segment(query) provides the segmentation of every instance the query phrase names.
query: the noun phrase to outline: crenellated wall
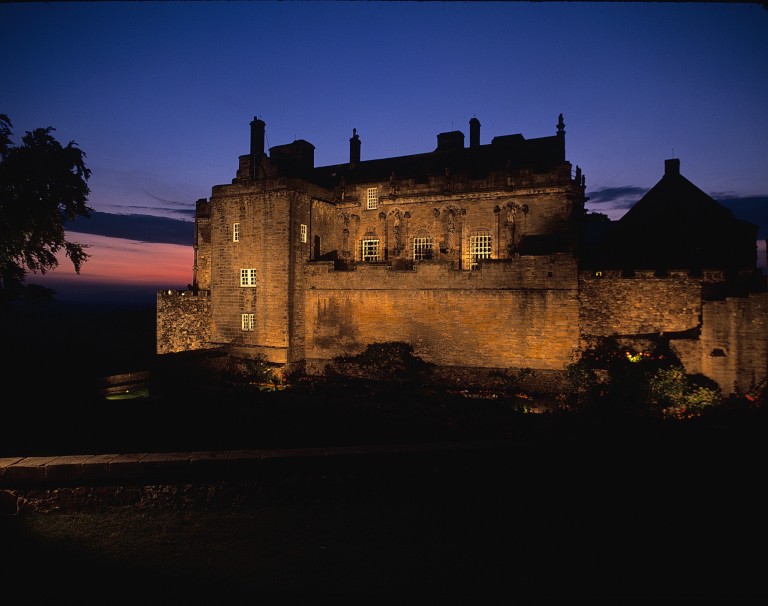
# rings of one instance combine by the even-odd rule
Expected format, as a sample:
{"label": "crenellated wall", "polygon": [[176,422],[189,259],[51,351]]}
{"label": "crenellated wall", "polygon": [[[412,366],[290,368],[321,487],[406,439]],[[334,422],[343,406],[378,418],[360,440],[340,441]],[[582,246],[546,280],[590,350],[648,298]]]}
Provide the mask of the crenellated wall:
{"label": "crenellated wall", "polygon": [[561,369],[570,361],[578,345],[578,292],[575,260],[566,254],[547,257],[522,257],[502,262],[491,262],[472,272],[455,271],[448,263],[420,263],[412,270],[398,271],[384,264],[358,266],[354,271],[333,271],[331,263],[307,264],[305,300],[306,356],[309,369],[335,357],[360,353],[369,343],[403,341],[413,345],[415,355],[428,362],[442,366],[508,368]]}
{"label": "crenellated wall", "polygon": [[620,271],[604,271],[598,275],[594,272],[581,272],[579,280],[580,298],[579,324],[581,334],[587,338],[617,335],[639,335],[666,332],[678,332],[697,328],[700,323],[702,287],[702,279],[688,276],[687,272],[669,272],[668,277],[656,277],[652,271],[637,271],[633,277],[622,277]]}

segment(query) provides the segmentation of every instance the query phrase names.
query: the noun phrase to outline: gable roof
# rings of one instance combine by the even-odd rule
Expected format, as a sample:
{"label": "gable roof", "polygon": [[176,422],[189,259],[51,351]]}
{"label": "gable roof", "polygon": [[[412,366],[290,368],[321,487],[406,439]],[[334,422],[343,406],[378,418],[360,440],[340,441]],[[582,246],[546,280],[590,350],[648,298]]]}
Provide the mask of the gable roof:
{"label": "gable roof", "polygon": [[598,253],[605,266],[626,269],[738,269],[753,268],[756,264],[756,242],[758,226],[734,217],[731,211],[716,201],[680,174],[680,159],[665,160],[665,174],[603,237]]}

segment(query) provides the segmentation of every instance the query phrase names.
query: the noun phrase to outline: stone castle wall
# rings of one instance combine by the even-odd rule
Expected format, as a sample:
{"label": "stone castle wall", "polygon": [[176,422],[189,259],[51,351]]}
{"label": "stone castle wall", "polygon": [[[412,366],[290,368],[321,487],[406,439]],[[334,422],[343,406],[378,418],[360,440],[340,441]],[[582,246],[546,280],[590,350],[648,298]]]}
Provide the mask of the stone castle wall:
{"label": "stone castle wall", "polygon": [[738,298],[728,298],[722,301],[707,301],[703,303],[701,336],[697,341],[681,340],[672,342],[673,348],[689,373],[700,373],[716,381],[724,393],[749,393],[768,379],[768,293],[760,293]]}
{"label": "stone castle wall", "polygon": [[446,263],[420,263],[413,270],[397,271],[386,265],[360,265],[353,271],[334,271],[330,263],[308,264],[305,292],[306,338],[305,355],[309,369],[337,356],[359,354],[370,343],[403,341],[413,345],[415,355],[428,362],[442,366],[508,368],[561,369],[571,360],[578,345],[578,296],[575,260],[566,254],[549,257],[523,257],[507,261],[486,263],[479,271],[467,272],[455,271]]}
{"label": "stone castle wall", "polygon": [[687,272],[669,272],[668,277],[655,277],[653,271],[637,271],[633,277],[622,277],[620,271],[606,271],[597,277],[594,272],[582,272],[580,276],[580,309],[579,316],[580,332],[586,337],[602,337],[614,335],[639,335],[666,332],[679,332],[697,328],[700,324],[701,311],[702,279],[688,276]]}
{"label": "stone castle wall", "polygon": [[157,293],[157,305],[156,314],[157,322],[156,337],[157,345],[156,350],[158,354],[163,354],[210,348],[211,339],[210,300],[208,291],[198,291],[162,290]]}

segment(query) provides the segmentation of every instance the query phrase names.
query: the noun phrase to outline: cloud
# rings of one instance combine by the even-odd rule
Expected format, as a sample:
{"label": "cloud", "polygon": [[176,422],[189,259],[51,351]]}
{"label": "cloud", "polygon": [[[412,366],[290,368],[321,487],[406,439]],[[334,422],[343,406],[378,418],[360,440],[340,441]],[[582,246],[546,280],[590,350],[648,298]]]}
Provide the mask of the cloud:
{"label": "cloud", "polygon": [[617,208],[628,209],[642,197],[648,190],[644,188],[633,186],[624,186],[622,187],[609,187],[587,192],[590,204],[601,205],[610,205],[611,208]]}
{"label": "cloud", "polygon": [[115,214],[93,211],[88,219],[81,217],[64,225],[67,231],[91,234],[133,240],[150,243],[161,243],[193,246],[194,242],[194,222],[150,215],[140,214]]}
{"label": "cloud", "polygon": [[623,186],[621,187],[608,187],[586,192],[588,199],[586,205],[587,211],[597,212],[605,214],[612,220],[617,220],[643,196],[649,190],[635,186]]}

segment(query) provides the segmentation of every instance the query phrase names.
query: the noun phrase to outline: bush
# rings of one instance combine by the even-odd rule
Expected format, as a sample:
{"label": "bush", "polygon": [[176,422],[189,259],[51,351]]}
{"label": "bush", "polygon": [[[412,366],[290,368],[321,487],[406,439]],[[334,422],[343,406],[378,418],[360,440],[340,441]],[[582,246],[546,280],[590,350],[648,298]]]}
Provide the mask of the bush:
{"label": "bush", "polygon": [[718,385],[687,374],[677,358],[672,355],[664,343],[657,343],[645,351],[638,352],[621,346],[613,339],[606,339],[584,352],[579,360],[569,365],[566,370],[572,392],[560,398],[570,408],[600,408],[605,410],[657,415],[667,418],[687,418],[700,415],[703,409],[720,404],[722,400]]}
{"label": "bush", "polygon": [[720,404],[722,400],[720,392],[716,387],[707,386],[696,384],[691,376],[686,374],[682,366],[673,366],[657,370],[650,380],[650,391],[654,402],[660,406],[663,417],[680,418],[688,418],[700,415],[703,409]]}

